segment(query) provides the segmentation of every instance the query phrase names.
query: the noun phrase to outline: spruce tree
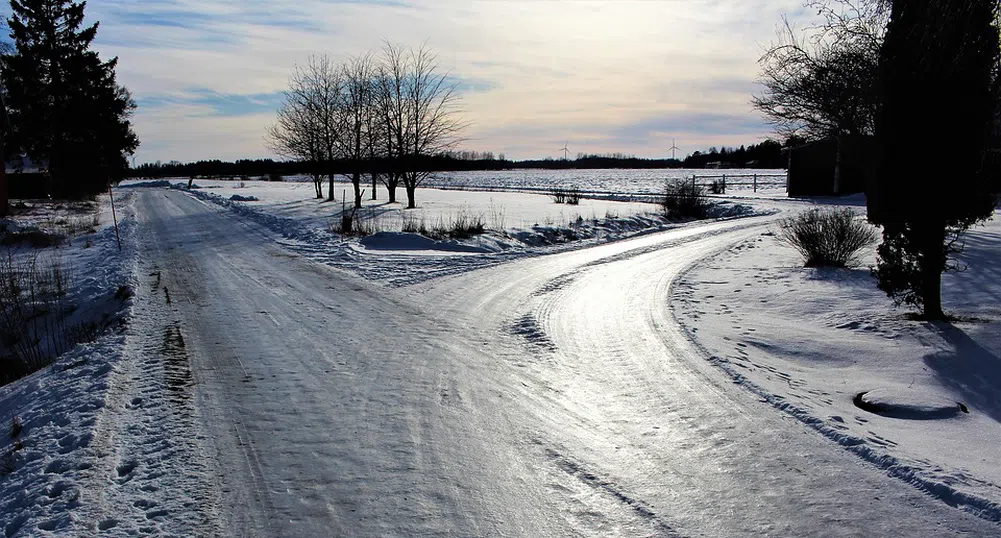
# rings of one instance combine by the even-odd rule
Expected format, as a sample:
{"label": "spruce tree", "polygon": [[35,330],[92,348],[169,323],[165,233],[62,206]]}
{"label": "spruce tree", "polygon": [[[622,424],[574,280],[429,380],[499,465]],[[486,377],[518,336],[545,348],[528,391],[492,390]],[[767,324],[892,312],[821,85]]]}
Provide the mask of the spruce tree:
{"label": "spruce tree", "polygon": [[[990,217],[996,205],[984,164],[997,98],[994,81],[998,64],[999,38],[996,23],[997,0],[894,0],[880,61],[883,99],[875,130],[883,152],[875,191],[870,193],[870,219],[884,226],[884,241],[878,250],[879,260],[874,271],[881,289],[898,302],[920,306],[926,319],[944,319],[941,298],[941,274],[951,268],[950,255],[956,253],[962,233],[977,222]],[[933,143],[937,155],[929,155],[919,149]]]}
{"label": "spruce tree", "polygon": [[23,153],[36,162],[47,163],[52,183],[49,192],[55,196],[75,198],[100,192],[111,182],[119,180],[128,168],[127,155],[133,154],[139,143],[129,120],[136,106],[128,91],[116,83],[117,57],[103,63],[97,53],[89,50],[99,24],[83,27],[85,3],[65,0],[10,0],[12,15],[8,21],[15,51],[4,56],[2,75],[12,129],[8,141],[8,155]]}

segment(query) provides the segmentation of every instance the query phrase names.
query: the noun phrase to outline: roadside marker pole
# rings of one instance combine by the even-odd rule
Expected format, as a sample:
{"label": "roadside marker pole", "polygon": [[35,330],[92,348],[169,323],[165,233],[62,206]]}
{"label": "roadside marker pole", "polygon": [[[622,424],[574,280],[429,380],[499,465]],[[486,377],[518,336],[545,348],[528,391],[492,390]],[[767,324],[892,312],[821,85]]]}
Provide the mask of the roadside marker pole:
{"label": "roadside marker pole", "polygon": [[108,186],[108,190],[112,208],[113,213],[113,217],[118,247],[121,252],[121,248],[122,250],[121,242],[117,220],[117,217],[114,200],[111,183],[109,181]]}

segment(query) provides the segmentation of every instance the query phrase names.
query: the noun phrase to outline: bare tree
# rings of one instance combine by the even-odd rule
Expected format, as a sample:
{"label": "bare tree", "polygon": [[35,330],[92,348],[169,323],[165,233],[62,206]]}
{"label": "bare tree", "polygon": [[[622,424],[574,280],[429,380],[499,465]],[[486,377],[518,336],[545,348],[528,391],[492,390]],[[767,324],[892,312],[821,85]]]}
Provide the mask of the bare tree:
{"label": "bare tree", "polygon": [[371,77],[371,101],[366,109],[365,124],[365,151],[367,155],[368,165],[372,185],[371,200],[377,200],[378,179],[380,170],[379,161],[386,158],[384,141],[386,134],[383,124],[383,117],[379,103],[380,83],[379,67],[375,65],[375,70]]}
{"label": "bare tree", "polygon": [[872,135],[875,130],[875,119],[879,109],[880,95],[878,80],[879,55],[889,15],[889,0],[809,0],[805,6],[816,10],[825,21],[798,36],[787,20],[780,33],[778,42],[770,47],[759,61],[762,67],[761,81],[766,91],[752,99],[752,104],[766,116],[779,132],[787,136],[797,135],[812,139],[850,135]]}
{"label": "bare tree", "polygon": [[405,96],[408,78],[407,59],[403,48],[387,42],[383,48],[381,62],[377,79],[376,108],[383,134],[382,141],[383,155],[389,165],[381,179],[388,191],[389,203],[395,203],[397,190],[403,174],[400,164],[403,160],[404,148],[409,147],[409,118]]}
{"label": "bare tree", "polygon": [[[340,146],[340,99],[344,84],[341,72],[326,55],[311,57],[305,65],[295,67],[289,81],[289,88],[285,93],[285,102],[276,122],[268,132],[268,140],[271,147],[277,154],[303,159],[314,160],[317,164],[318,175],[326,175],[328,179],[328,201],[334,201],[334,188],[335,164]],[[314,180],[319,184],[321,180],[314,175]],[[318,185],[318,193],[322,195]]]}
{"label": "bare tree", "polygon": [[380,106],[384,113],[392,158],[396,163],[393,171],[399,173],[408,197],[408,208],[416,207],[415,191],[430,175],[429,158],[443,153],[458,143],[458,136],[465,125],[458,117],[457,107],[459,96],[456,83],[445,73],[440,72],[435,54],[425,46],[407,51],[388,43],[383,50],[383,76],[381,77]]}
{"label": "bare tree", "polygon": [[348,163],[348,174],[353,184],[355,209],[360,209],[362,205],[361,178],[364,163],[371,155],[369,144],[369,129],[374,127],[372,119],[375,109],[375,67],[370,54],[351,59],[341,67],[341,90],[338,102],[338,134],[336,138],[339,157]]}
{"label": "bare tree", "polygon": [[306,163],[306,169],[312,178],[317,199],[323,199],[322,186],[325,168],[324,162],[325,158],[316,123],[309,99],[310,89],[296,86],[303,81],[292,77],[289,89],[285,91],[284,101],[278,111],[276,121],[268,127],[265,137],[265,142],[270,150],[279,155]]}

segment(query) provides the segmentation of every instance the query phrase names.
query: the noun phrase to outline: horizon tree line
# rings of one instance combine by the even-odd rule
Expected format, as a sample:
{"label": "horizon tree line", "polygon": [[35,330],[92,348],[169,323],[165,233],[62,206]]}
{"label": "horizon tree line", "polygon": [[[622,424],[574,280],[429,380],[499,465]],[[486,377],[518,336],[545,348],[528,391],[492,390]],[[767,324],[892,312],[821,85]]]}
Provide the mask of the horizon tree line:
{"label": "horizon tree line", "polygon": [[[560,158],[509,160],[505,154],[488,151],[450,149],[428,158],[426,163],[434,172],[519,169],[598,169],[621,168],[653,169],[704,168],[707,163],[718,161],[741,167],[776,169],[786,167],[787,161],[782,152],[783,148],[801,144],[804,140],[795,136],[784,143],[769,138],[759,143],[734,147],[711,147],[706,150],[698,150],[683,159],[660,158],[646,158],[620,153],[592,154],[581,152],[568,162]],[[155,178],[178,177],[240,177],[247,180],[253,177],[268,179],[273,176],[309,175],[308,162],[298,159],[285,161],[264,158],[260,159],[240,159],[228,162],[216,159],[183,163],[176,160],[166,162],[156,161],[138,165],[130,171],[130,177]],[[330,164],[336,175],[350,175],[350,165],[341,158]],[[377,157],[374,162],[378,171],[385,168]],[[323,198],[321,181],[316,197]],[[326,179],[326,174],[320,172],[320,180]]]}

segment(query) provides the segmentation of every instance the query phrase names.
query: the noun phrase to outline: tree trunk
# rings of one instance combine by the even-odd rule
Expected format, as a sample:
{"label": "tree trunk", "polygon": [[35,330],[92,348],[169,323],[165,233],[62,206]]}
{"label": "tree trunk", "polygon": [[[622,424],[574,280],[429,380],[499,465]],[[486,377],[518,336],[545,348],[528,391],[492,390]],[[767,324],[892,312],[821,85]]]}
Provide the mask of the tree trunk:
{"label": "tree trunk", "polygon": [[397,202],[397,192],[398,182],[391,180],[387,186],[388,196],[388,202],[392,204]]}
{"label": "tree trunk", "polygon": [[330,172],[329,176],[328,187],[328,201],[332,202],[335,200],[334,191],[334,174]]}
{"label": "tree trunk", "polygon": [[316,199],[323,199],[322,186],[322,176],[317,174],[313,174],[313,180],[316,197]]}
{"label": "tree trunk", "polygon": [[371,172],[372,187],[371,200],[377,200],[377,179],[378,175],[375,171]]}
{"label": "tree trunk", "polygon": [[416,208],[416,201],[415,197],[416,185],[408,183],[405,186],[408,202],[407,208],[412,209]]}
{"label": "tree trunk", "polygon": [[945,316],[942,308],[941,291],[942,274],[946,267],[947,262],[945,248],[945,223],[940,221],[924,224],[920,228],[922,255],[922,261],[920,265],[922,285],[922,294],[924,317],[929,320],[943,320]]}
{"label": "tree trunk", "polygon": [[360,172],[355,171],[352,176],[352,182],[354,190],[354,204],[356,209],[362,209],[362,196],[360,184],[361,178]]}

